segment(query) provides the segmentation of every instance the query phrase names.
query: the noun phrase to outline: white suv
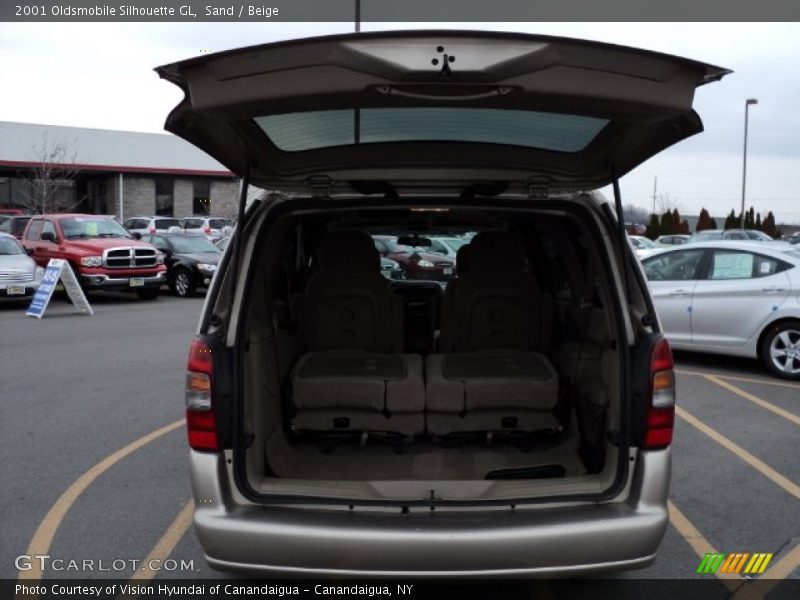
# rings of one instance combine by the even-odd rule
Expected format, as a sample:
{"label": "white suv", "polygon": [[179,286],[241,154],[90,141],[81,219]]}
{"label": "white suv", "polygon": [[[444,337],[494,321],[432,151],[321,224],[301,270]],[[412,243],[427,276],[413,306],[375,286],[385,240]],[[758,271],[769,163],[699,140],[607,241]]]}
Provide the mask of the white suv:
{"label": "white suv", "polygon": [[204,217],[189,217],[181,219],[181,224],[187,233],[201,233],[212,241],[216,241],[224,237],[226,232],[232,228],[232,220],[219,217]]}
{"label": "white suv", "polygon": [[181,228],[181,223],[179,219],[171,217],[159,216],[139,216],[126,219],[122,226],[131,233],[140,236],[158,233],[165,233],[176,228]]}

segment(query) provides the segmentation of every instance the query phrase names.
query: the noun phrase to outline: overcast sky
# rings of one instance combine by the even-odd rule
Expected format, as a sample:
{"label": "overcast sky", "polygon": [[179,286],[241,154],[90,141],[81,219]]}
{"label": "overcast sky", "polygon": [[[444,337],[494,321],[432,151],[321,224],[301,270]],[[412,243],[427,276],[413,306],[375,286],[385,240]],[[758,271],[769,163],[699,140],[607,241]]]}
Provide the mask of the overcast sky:
{"label": "overcast sky", "polygon": [[[626,176],[621,183],[624,202],[651,209],[654,179],[658,178],[657,193],[684,214],[697,214],[703,205],[715,215],[722,215],[739,206],[741,197],[744,101],[756,97],[760,103],[750,109],[747,182],[747,199],[759,212],[774,211],[779,220],[800,223],[800,23],[777,24],[499,23],[481,25],[482,29],[519,31],[590,39],[645,48],[680,55],[732,69],[734,73],[720,82],[700,87],[694,103],[705,124],[706,131],[660,154]],[[0,23],[0,54],[3,66],[3,85],[0,94],[0,120],[153,132],[162,132],[165,116],[182,96],[177,87],[156,77],[152,67],[204,53],[283,39],[352,31],[348,23],[195,23],[113,24]],[[477,24],[365,24],[362,31],[427,27],[475,29]]]}

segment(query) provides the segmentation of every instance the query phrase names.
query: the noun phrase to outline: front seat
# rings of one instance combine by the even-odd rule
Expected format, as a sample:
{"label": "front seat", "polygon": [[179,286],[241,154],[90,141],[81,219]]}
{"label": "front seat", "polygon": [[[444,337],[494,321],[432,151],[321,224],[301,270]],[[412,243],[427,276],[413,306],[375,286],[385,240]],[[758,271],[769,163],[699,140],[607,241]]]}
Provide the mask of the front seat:
{"label": "front seat", "polygon": [[291,373],[292,390],[291,397],[295,410],[292,426],[297,431],[332,432],[385,432],[412,436],[424,432],[424,386],[421,356],[401,353],[403,331],[401,299],[394,295],[391,285],[380,273],[380,257],[370,236],[364,232],[340,231],[329,233],[316,250],[317,269],[307,281],[304,304],[306,322],[305,333],[306,353],[299,358]]}
{"label": "front seat", "polygon": [[428,433],[442,435],[460,432],[531,432],[555,430],[559,424],[553,411],[558,401],[558,374],[542,351],[549,350],[549,323],[552,319],[552,301],[540,292],[536,280],[527,269],[525,246],[519,238],[507,232],[482,232],[472,239],[467,272],[459,271],[459,276],[447,292],[441,322],[440,353],[426,357],[426,420]]}

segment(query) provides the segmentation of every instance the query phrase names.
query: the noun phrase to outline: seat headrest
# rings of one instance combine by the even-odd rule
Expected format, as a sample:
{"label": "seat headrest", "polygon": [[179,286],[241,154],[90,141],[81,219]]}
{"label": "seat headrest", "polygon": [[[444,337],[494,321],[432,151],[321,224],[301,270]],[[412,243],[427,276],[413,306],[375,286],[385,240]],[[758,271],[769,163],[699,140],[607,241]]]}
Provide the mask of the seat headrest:
{"label": "seat headrest", "polygon": [[332,270],[354,272],[367,272],[378,273],[380,269],[380,256],[371,237],[367,233],[360,231],[335,231],[327,234],[316,250],[317,261],[320,269],[328,271]]}
{"label": "seat headrest", "polygon": [[469,245],[473,247],[469,253],[468,258],[470,272],[515,271],[525,271],[527,266],[526,251],[525,246],[521,239],[515,234],[507,232],[491,231],[478,233]]}
{"label": "seat headrest", "polygon": [[469,272],[470,268],[470,256],[472,252],[472,243],[468,243],[461,246],[456,253],[456,270],[458,275],[463,275]]}

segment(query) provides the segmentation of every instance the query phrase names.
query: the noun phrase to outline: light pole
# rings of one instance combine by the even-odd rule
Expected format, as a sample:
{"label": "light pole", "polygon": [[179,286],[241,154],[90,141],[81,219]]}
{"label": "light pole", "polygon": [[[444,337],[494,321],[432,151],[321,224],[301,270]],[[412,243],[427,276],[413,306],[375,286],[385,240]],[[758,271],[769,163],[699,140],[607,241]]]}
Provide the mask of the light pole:
{"label": "light pole", "polygon": [[744,230],[745,206],[745,194],[746,178],[747,156],[748,124],[749,106],[757,104],[759,100],[752,98],[746,100],[745,105],[745,118],[744,135],[743,158],[742,189],[741,211],[740,222],[740,228]]}

